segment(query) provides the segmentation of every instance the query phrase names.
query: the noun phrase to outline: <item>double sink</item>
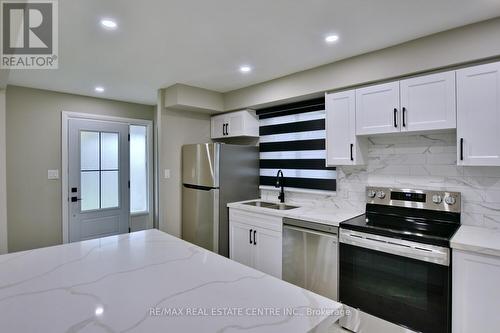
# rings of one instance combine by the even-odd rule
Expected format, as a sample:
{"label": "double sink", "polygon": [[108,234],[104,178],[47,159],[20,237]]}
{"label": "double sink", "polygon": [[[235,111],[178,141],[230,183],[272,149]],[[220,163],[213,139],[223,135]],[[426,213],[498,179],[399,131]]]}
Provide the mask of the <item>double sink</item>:
{"label": "double sink", "polygon": [[261,201],[251,201],[253,202],[248,202],[243,204],[258,207],[273,209],[278,210],[288,210],[298,208],[297,206],[288,205],[284,203],[277,203]]}

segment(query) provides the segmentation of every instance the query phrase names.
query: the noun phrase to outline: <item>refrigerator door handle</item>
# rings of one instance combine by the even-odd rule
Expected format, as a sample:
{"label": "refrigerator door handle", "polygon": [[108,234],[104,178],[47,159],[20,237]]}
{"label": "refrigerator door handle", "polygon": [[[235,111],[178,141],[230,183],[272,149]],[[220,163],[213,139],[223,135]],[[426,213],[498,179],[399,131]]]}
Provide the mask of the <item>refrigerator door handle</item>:
{"label": "refrigerator door handle", "polygon": [[209,191],[217,188],[204,186],[188,184],[183,184],[184,187],[192,189],[205,191]]}
{"label": "refrigerator door handle", "polygon": [[218,253],[219,253],[219,238],[220,234],[219,229],[219,221],[220,217],[219,212],[219,190],[215,190],[211,193],[213,193],[213,242],[213,252]]}

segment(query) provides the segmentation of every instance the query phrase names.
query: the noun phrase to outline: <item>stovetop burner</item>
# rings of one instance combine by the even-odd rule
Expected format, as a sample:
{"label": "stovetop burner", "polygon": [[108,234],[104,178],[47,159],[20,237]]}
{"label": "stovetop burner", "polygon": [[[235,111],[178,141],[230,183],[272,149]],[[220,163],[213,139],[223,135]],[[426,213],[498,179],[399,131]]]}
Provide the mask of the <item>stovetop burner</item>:
{"label": "stovetop burner", "polygon": [[369,187],[366,192],[368,197],[365,214],[340,224],[341,228],[423,243],[448,247],[451,238],[460,226],[460,193],[386,188],[375,188]]}

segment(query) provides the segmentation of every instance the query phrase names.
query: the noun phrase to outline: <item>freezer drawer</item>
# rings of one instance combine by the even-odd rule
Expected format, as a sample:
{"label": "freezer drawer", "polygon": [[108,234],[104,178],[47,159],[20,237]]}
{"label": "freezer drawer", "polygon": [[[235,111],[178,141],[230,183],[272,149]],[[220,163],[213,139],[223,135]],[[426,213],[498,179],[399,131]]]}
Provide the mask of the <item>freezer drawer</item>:
{"label": "freezer drawer", "polygon": [[209,187],[219,187],[219,166],[220,144],[214,143],[206,143],[204,144],[200,144],[184,145],[182,148],[182,184],[188,184]]}
{"label": "freezer drawer", "polygon": [[206,249],[217,253],[219,245],[219,212],[218,208],[219,202],[219,190],[210,188],[198,188],[194,186],[184,184],[182,190],[182,239],[202,247]]}
{"label": "freezer drawer", "polygon": [[[286,281],[334,300],[338,300],[338,234],[309,229],[287,224],[287,219],[285,219],[283,229],[283,246],[282,277]],[[331,228],[337,232],[339,228]]]}

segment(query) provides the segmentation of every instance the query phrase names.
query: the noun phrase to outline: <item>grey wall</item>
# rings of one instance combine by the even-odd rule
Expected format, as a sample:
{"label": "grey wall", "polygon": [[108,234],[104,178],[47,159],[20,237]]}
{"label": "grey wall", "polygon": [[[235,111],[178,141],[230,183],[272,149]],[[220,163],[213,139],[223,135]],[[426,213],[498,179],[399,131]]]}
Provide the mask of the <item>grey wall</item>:
{"label": "grey wall", "polygon": [[225,110],[232,110],[265,105],[322,93],[351,86],[417,73],[492,57],[500,57],[500,17],[491,20],[439,33],[402,44],[329,64],[245,88],[237,90],[224,94],[225,104]]}
{"label": "grey wall", "polygon": [[[161,116],[161,146],[159,174],[160,180],[160,214],[161,218],[159,228],[163,231],[167,232],[178,237],[182,236],[181,235],[181,147],[185,144],[201,143],[210,142],[210,116],[207,114],[182,110],[164,109]],[[164,175],[164,169],[170,169],[170,178],[165,180]]]}
{"label": "grey wall", "polygon": [[61,180],[47,180],[47,169],[61,169],[61,111],[65,111],[100,114],[114,116],[153,120],[154,108],[149,106],[47,91],[13,86],[8,86],[6,94],[7,154],[7,191],[8,237],[9,252],[58,244],[62,243],[61,196]]}

